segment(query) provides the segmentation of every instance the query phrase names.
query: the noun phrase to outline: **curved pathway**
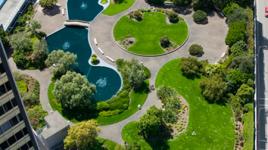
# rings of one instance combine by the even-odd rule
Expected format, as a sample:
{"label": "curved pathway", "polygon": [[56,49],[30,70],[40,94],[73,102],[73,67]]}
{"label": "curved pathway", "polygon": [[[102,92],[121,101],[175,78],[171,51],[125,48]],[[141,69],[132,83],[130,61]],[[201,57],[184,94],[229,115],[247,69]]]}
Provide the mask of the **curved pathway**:
{"label": "curved pathway", "polygon": [[[146,66],[150,69],[152,75],[150,81],[151,84],[154,84],[156,77],[158,71],[164,64],[170,60],[181,57],[189,57],[188,50],[189,46],[194,43],[200,44],[203,46],[205,54],[199,59],[208,59],[210,63],[215,63],[223,56],[227,49],[227,47],[224,40],[227,33],[227,25],[225,24],[225,20],[217,16],[217,14],[214,14],[208,17],[208,24],[204,25],[199,25],[194,23],[192,19],[192,14],[182,16],[186,21],[190,30],[189,34],[189,38],[187,42],[181,48],[174,52],[166,55],[155,57],[147,57],[137,56],[129,53],[125,51],[118,46],[114,40],[113,35],[113,28],[116,22],[123,16],[134,10],[142,8],[149,8],[150,6],[142,0],[137,0],[133,6],[129,9],[121,13],[114,16],[106,16],[101,14],[94,19],[91,23],[90,28],[90,32],[89,36],[92,47],[98,55],[100,57],[104,60],[108,60],[106,62],[115,65],[104,57],[109,56],[115,60],[121,58],[126,59],[130,59],[134,58],[140,60]],[[147,109],[154,105],[160,107],[161,105],[160,101],[157,97],[155,91],[148,94],[148,97],[146,101],[141,110],[137,112],[128,118],[120,122],[110,125],[105,126],[101,126],[101,130],[100,135],[101,137],[109,139],[123,145],[123,141],[121,135],[122,128],[129,122],[137,120],[145,113]],[[97,49],[99,46],[106,55],[102,55]],[[94,45],[93,38],[97,38],[98,46]]]}
{"label": "curved pathway", "polygon": [[49,70],[47,69],[41,71],[39,70],[24,70],[18,69],[16,65],[13,60],[13,58],[10,58],[9,61],[9,65],[12,71],[14,72],[16,71],[22,74],[24,74],[32,77],[38,81],[40,85],[40,102],[44,110],[48,112],[49,113],[53,111],[49,103],[48,95],[47,93],[51,78],[52,78],[52,76]]}

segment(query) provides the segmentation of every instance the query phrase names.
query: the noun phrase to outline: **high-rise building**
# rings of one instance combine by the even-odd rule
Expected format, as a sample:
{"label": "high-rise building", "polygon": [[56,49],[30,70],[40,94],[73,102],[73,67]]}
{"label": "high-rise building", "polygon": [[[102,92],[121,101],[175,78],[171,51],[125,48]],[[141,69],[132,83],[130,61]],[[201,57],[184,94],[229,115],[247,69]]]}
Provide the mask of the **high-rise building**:
{"label": "high-rise building", "polygon": [[38,146],[35,137],[33,129],[32,129],[25,111],[23,103],[16,86],[15,82],[8,64],[7,57],[3,45],[0,39],[0,150],[23,150],[34,149],[32,150],[38,149]]}

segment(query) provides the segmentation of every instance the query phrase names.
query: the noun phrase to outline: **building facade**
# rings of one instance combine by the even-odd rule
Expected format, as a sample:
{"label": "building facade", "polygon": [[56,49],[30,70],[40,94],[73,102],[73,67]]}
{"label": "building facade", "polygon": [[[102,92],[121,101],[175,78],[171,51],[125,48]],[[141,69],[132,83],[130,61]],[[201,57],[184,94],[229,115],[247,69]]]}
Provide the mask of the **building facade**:
{"label": "building facade", "polygon": [[33,129],[32,129],[25,111],[23,103],[20,96],[13,77],[10,69],[8,63],[4,48],[0,39],[0,150],[14,150],[12,149],[19,150],[38,149],[38,147]]}

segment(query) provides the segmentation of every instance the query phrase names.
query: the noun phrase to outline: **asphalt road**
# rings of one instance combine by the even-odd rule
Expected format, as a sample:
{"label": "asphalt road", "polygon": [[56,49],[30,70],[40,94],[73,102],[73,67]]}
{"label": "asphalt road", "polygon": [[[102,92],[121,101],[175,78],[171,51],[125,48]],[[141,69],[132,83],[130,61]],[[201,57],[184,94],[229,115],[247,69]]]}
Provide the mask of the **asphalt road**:
{"label": "asphalt road", "polygon": [[256,110],[257,115],[255,119],[256,123],[256,130],[255,132],[257,136],[256,137],[255,149],[259,150],[263,150],[268,149],[267,136],[268,138],[268,126],[267,122],[268,114],[268,91],[266,87],[268,86],[268,27],[268,18],[265,17],[265,6],[268,6],[268,0],[256,0],[256,34],[256,103],[255,103],[257,107]]}

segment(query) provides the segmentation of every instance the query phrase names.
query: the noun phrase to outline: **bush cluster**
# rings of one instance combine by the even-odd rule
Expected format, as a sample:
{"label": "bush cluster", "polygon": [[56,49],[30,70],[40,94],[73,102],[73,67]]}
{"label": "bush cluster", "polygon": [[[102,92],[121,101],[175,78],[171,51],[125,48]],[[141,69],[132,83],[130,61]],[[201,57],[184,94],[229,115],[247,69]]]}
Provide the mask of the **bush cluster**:
{"label": "bush cluster", "polygon": [[171,43],[168,37],[164,36],[166,37],[162,37],[160,40],[160,44],[163,48],[167,48],[170,47]]}
{"label": "bush cluster", "polygon": [[143,13],[139,10],[135,10],[137,11],[134,11],[129,14],[130,18],[135,20],[138,21],[142,21],[143,19]]}
{"label": "bush cluster", "polygon": [[93,54],[91,57],[91,63],[95,65],[99,64],[100,60],[98,59],[96,54]]}
{"label": "bush cluster", "polygon": [[204,68],[202,62],[199,61],[195,58],[192,57],[188,58],[182,58],[181,61],[181,70],[184,76],[188,77],[186,78],[191,78],[198,77],[204,72]]}
{"label": "bush cluster", "polygon": [[179,19],[178,15],[174,12],[172,11],[171,11],[167,12],[168,17],[169,21],[169,22],[174,23],[178,23]]}
{"label": "bush cluster", "polygon": [[203,47],[201,45],[197,44],[192,44],[194,45],[191,45],[188,51],[189,51],[190,55],[194,56],[198,56],[198,57],[203,55],[204,54]]}
{"label": "bush cluster", "polygon": [[207,13],[201,10],[198,10],[194,12],[193,17],[194,21],[197,23],[207,23]]}

